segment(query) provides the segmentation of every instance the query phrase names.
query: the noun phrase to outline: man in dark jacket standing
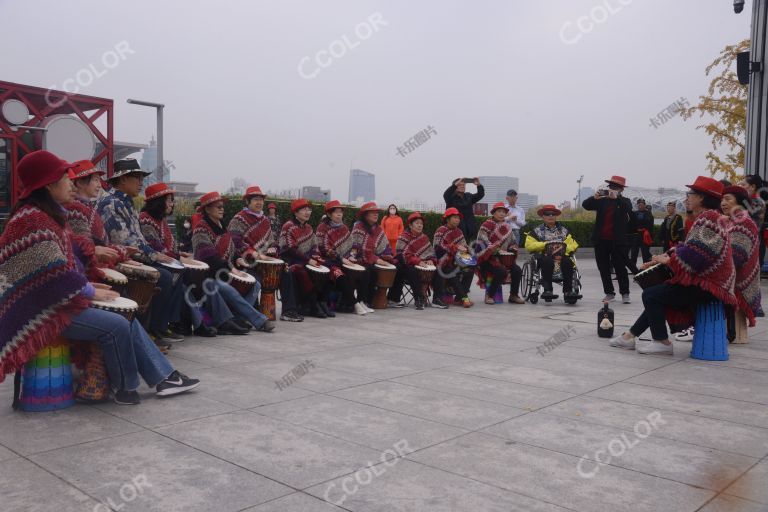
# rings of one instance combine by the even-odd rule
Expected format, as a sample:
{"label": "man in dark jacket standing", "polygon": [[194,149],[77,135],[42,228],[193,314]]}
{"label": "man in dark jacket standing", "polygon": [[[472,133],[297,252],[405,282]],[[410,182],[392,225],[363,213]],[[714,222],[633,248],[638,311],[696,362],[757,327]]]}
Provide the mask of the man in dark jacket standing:
{"label": "man in dark jacket standing", "polygon": [[629,294],[629,283],[626,265],[626,235],[635,232],[634,220],[631,201],[621,195],[626,185],[625,177],[613,176],[606,181],[608,185],[608,190],[598,190],[595,195],[584,200],[582,204],[584,209],[598,212],[593,233],[593,242],[595,246],[595,256],[606,296],[603,301],[612,301],[615,297],[615,291],[611,278],[611,268],[615,267],[620,292],[622,296],[622,302],[626,304],[630,303]]}
{"label": "man in dark jacket standing", "polygon": [[682,216],[676,213],[676,201],[670,201],[667,205],[667,215],[661,225],[659,236],[664,252],[675,246],[679,242],[684,241],[685,237],[684,222]]}
{"label": "man in dark jacket standing", "polygon": [[477,193],[474,194],[466,192],[466,182],[464,178],[456,179],[450,187],[445,191],[443,196],[446,204],[446,208],[455,207],[462,214],[460,228],[464,234],[467,241],[474,241],[477,233],[477,227],[473,209],[473,205],[479,201],[484,197],[484,187],[480,182],[479,178],[475,177],[472,182],[477,186]]}
{"label": "man in dark jacket standing", "polygon": [[631,266],[635,266],[638,254],[638,252],[642,252],[642,258],[644,263],[652,260],[651,259],[650,245],[646,244],[644,231],[648,232],[649,240],[653,240],[654,219],[652,213],[647,207],[645,199],[639,197],[636,201],[637,209],[633,212],[634,216],[635,224],[637,231],[633,239],[630,258]]}

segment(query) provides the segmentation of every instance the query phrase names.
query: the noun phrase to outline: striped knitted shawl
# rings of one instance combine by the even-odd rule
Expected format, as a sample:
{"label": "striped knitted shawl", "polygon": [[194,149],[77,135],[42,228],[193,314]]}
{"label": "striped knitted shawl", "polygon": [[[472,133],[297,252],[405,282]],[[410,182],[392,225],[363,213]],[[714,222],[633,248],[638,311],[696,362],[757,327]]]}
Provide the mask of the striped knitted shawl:
{"label": "striped knitted shawl", "polygon": [[357,251],[358,255],[357,259],[368,265],[373,265],[382,256],[391,256],[391,247],[385,235],[383,228],[377,224],[370,226],[370,231],[367,230],[365,222],[361,220],[354,223],[351,236],[353,249]]}
{"label": "striped knitted shawl", "polygon": [[80,294],[87,284],[87,279],[80,269],[74,255],[69,233],[46,214],[34,206],[28,205],[21,207],[8,222],[0,239],[0,383],[6,374],[12,373],[19,369],[40,350],[55,340],[70,323],[72,317],[87,307],[90,302]]}
{"label": "striped knitted shawl", "polygon": [[217,233],[205,218],[200,218],[195,224],[192,233],[192,243],[194,258],[202,261],[206,261],[210,259],[220,259],[230,263],[235,256],[235,250],[230,233],[222,229],[221,233]]}
{"label": "striped knitted shawl", "polygon": [[478,262],[483,262],[489,260],[497,251],[502,250],[506,251],[515,241],[513,235],[513,231],[508,223],[504,222],[497,222],[491,218],[483,222],[479,230],[476,245],[476,253]]}
{"label": "striped knitted shawl", "polygon": [[326,222],[321,222],[316,231],[317,244],[321,257],[331,260],[338,265],[342,264],[341,259],[348,257],[352,247],[352,241],[350,229],[346,225],[342,224],[334,226]]}
{"label": "striped knitted shawl", "polygon": [[64,205],[67,215],[67,223],[73,234],[77,239],[78,244],[80,244],[80,238],[88,239],[95,246],[107,246],[118,252],[119,256],[119,261],[124,261],[129,258],[126,247],[122,245],[110,244],[104,224],[96,208],[96,202],[78,198],[74,201]]}
{"label": "striped knitted shawl", "polygon": [[227,228],[231,235],[237,252],[241,255],[254,250],[264,253],[271,249],[276,247],[276,242],[269,218],[264,215],[257,215],[246,208],[236,214],[230,222]]}
{"label": "striped knitted shawl", "polygon": [[459,245],[464,245],[468,247],[463,233],[459,227],[450,229],[447,225],[441,225],[435,232],[433,239],[433,244],[436,255],[439,259],[439,263],[442,268],[451,268],[455,266],[454,259]]}
{"label": "striped knitted shawl", "polygon": [[297,221],[293,220],[289,220],[282,227],[279,240],[279,249],[281,257],[290,265],[297,264],[305,264],[311,259],[318,254],[317,249],[317,245],[312,226],[307,223],[301,224]]}
{"label": "striped knitted shawl", "polygon": [[425,233],[417,234],[407,229],[397,238],[396,251],[398,259],[408,265],[414,265],[418,264],[422,261],[427,261],[436,262],[435,252],[431,242]]}
{"label": "striped knitted shawl", "polygon": [[669,266],[673,272],[673,277],[667,282],[688,286],[697,286],[727,304],[735,305],[737,301],[733,291],[736,275],[728,231],[729,220],[714,210],[704,210],[695,220],[684,242],[678,245],[670,257]]}
{"label": "striped knitted shawl", "polygon": [[735,294],[737,298],[739,307],[749,320],[750,327],[755,326],[755,316],[762,313],[760,283],[759,252],[759,245],[760,241],[758,233],[758,228],[747,212],[739,208],[731,217],[729,224],[729,232],[736,274],[735,287]]}
{"label": "striped knitted shawl", "polygon": [[139,219],[142,235],[155,251],[162,253],[174,258],[178,257],[178,250],[176,241],[171,231],[165,218],[158,221],[147,212],[140,212]]}

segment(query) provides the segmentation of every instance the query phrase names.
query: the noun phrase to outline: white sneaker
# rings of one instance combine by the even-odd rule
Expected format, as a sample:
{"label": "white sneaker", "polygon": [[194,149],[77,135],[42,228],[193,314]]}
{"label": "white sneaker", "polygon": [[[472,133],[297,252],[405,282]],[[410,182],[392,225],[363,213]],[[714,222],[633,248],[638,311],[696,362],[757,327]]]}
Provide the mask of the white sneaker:
{"label": "white sneaker", "polygon": [[659,341],[652,341],[650,342],[646,342],[637,348],[637,352],[641,354],[652,354],[673,355],[673,348],[672,343],[668,345]]}
{"label": "white sneaker", "polygon": [[635,349],[636,341],[634,335],[630,340],[626,340],[622,334],[617,337],[613,338],[610,342],[610,346],[633,350]]}
{"label": "white sneaker", "polygon": [[373,313],[376,311],[368,306],[363,302],[358,303],[361,304],[365,309],[367,313]]}
{"label": "white sneaker", "polygon": [[359,302],[355,304],[354,309],[356,314],[359,315],[366,315],[368,311],[367,310],[365,306],[360,302]]}
{"label": "white sneaker", "polygon": [[628,293],[626,294],[622,294],[622,303],[625,304],[629,304],[631,303],[630,299],[630,295]]}
{"label": "white sneaker", "polygon": [[692,342],[694,335],[694,326],[674,334],[674,340],[682,342]]}

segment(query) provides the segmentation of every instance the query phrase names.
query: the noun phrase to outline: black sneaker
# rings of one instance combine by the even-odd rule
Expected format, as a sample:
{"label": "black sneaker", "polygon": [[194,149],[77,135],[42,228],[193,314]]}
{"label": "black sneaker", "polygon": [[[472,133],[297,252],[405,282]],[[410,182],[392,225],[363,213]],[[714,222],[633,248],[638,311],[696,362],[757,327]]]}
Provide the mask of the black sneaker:
{"label": "black sneaker", "polygon": [[318,302],[318,306],[327,317],[333,318],[337,315],[332,311],[331,310],[325,302]]}
{"label": "black sneaker", "polygon": [[302,317],[296,313],[291,311],[286,311],[288,312],[282,312],[280,318],[281,321],[295,322],[299,322],[303,321],[303,317]]}
{"label": "black sneaker", "polygon": [[194,334],[194,332],[190,324],[172,323],[169,328],[174,332],[179,334],[182,336],[190,336]]}
{"label": "black sneaker", "polygon": [[444,303],[441,299],[437,298],[433,298],[432,302],[431,303],[431,307],[439,309],[448,309],[448,305]]}
{"label": "black sneaker", "polygon": [[151,334],[156,342],[160,342],[166,344],[168,344],[183,341],[184,337],[168,329],[164,332],[153,331]]}
{"label": "black sneaker", "polygon": [[118,390],[114,392],[114,402],[119,405],[138,405],[141,401],[138,391]]}
{"label": "black sneaker", "polygon": [[249,331],[252,327],[252,325],[247,321],[239,317],[236,316],[231,320],[240,327]]}
{"label": "black sneaker", "polygon": [[156,393],[158,397],[164,397],[179,394],[188,391],[197,387],[201,382],[197,379],[192,379],[175,370],[172,374],[156,386]]}
{"label": "black sneaker", "polygon": [[241,327],[235,323],[231,320],[227,320],[220,325],[217,329],[218,334],[229,335],[244,335],[248,333],[251,329],[245,329]]}
{"label": "black sneaker", "polygon": [[416,310],[424,310],[424,300],[420,298],[417,298],[415,301],[416,305],[415,306]]}
{"label": "black sneaker", "polygon": [[267,333],[271,332],[275,330],[275,325],[272,321],[268,320],[266,320],[264,324],[258,329],[258,331],[267,332]]}
{"label": "black sneaker", "polygon": [[194,335],[202,337],[214,337],[217,335],[217,331],[215,328],[206,326],[205,324],[201,324],[201,325],[193,331]]}

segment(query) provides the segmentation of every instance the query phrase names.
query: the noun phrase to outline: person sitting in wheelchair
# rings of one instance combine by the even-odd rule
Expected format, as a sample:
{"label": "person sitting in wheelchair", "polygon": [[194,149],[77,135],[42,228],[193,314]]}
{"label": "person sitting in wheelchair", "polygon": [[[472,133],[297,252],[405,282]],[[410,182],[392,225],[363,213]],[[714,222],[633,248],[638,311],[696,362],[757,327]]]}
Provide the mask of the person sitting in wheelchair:
{"label": "person sitting in wheelchair", "polygon": [[562,273],[564,299],[578,298],[577,293],[573,291],[573,278],[574,264],[570,256],[578,248],[578,244],[573,238],[567,228],[556,220],[562,212],[552,204],[543,206],[536,212],[545,221],[526,235],[525,247],[528,252],[535,256],[537,266],[541,269],[543,290],[541,298],[548,301],[558,298],[553,292],[552,282],[556,264],[558,264]]}

